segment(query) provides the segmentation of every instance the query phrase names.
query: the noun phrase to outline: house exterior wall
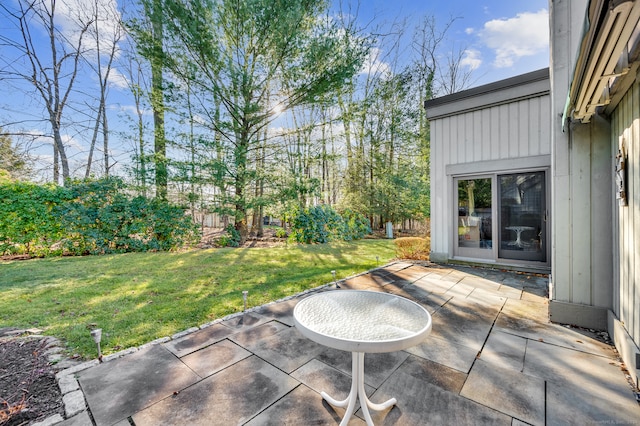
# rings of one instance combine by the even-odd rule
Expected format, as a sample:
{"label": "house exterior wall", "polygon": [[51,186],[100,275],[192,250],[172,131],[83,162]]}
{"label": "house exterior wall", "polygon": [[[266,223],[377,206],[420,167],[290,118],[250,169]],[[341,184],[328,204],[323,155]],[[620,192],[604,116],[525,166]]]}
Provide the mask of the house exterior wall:
{"label": "house exterior wall", "polygon": [[613,266],[611,252],[613,234],[611,224],[613,207],[611,166],[612,160],[609,138],[609,123],[603,118],[595,117],[587,124],[575,123],[563,129],[561,118],[565,107],[585,17],[588,1],[556,0],[550,2],[551,16],[551,62],[550,67],[552,99],[551,123],[552,127],[552,194],[551,201],[552,219],[552,291],[550,295],[550,316],[551,320],[605,329],[607,320],[606,310],[612,306],[612,287]]}
{"label": "house exterior wall", "polygon": [[[575,120],[563,128],[560,117],[564,112],[582,37],[587,7],[597,5],[586,0],[550,0],[551,51],[550,71],[552,100],[552,271],[549,316],[554,321],[607,330],[627,367],[634,382],[640,384],[640,250],[637,243],[640,239],[640,90],[637,75],[629,90],[623,89],[621,102],[606,107],[606,114],[593,116],[588,124]],[[628,186],[629,206],[619,206],[615,194],[615,156],[623,140],[628,152]]]}
{"label": "house exterior wall", "polygon": [[550,107],[549,82],[546,71],[536,74],[537,78],[525,84],[463,96],[459,99],[428,107],[427,114],[430,120],[431,134],[431,260],[445,262],[453,256],[454,223],[453,176],[477,173],[525,169],[529,167],[550,167],[550,129],[548,124]]}
{"label": "house exterior wall", "polygon": [[614,222],[615,236],[614,243],[615,251],[613,290],[613,311],[624,326],[626,330],[636,344],[640,343],[640,163],[640,82],[636,81],[613,112],[611,119],[611,148],[614,154],[618,152],[619,147],[623,142],[627,152],[627,207],[615,202]]}

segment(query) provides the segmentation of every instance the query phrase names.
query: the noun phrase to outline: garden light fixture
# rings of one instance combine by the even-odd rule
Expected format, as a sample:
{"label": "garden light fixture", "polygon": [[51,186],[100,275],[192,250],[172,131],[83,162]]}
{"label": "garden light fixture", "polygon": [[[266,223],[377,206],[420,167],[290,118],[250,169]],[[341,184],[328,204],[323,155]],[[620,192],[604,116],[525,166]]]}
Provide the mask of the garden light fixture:
{"label": "garden light fixture", "polygon": [[98,357],[99,362],[102,362],[102,357],[100,345],[101,340],[102,330],[100,329],[92,329],[90,333],[93,340],[96,344],[97,345]]}

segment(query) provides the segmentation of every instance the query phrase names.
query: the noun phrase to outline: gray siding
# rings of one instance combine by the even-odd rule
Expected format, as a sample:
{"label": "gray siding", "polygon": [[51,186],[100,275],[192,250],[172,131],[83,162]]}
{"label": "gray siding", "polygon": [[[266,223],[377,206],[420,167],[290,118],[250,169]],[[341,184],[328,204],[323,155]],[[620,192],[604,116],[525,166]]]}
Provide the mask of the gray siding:
{"label": "gray siding", "polygon": [[437,261],[452,255],[453,215],[453,191],[451,177],[447,175],[447,169],[454,165],[469,164],[469,170],[477,169],[477,163],[490,162],[492,167],[497,166],[497,169],[488,169],[484,171],[510,170],[510,160],[517,160],[520,168],[522,158],[546,156],[550,156],[550,127],[547,123],[550,109],[550,97],[548,93],[542,94],[538,91],[528,97],[509,103],[491,104],[492,94],[484,95],[486,106],[455,115],[437,116],[430,121],[431,131],[431,221],[432,225],[431,236],[432,251],[436,254]]}
{"label": "gray siding", "polygon": [[640,83],[636,82],[622,100],[613,113],[611,130],[612,136],[612,152],[617,152],[619,143],[624,139],[626,146],[628,158],[627,167],[627,184],[628,206],[617,205],[614,216],[614,245],[617,249],[614,271],[614,281],[613,310],[637,345],[640,341],[640,163]]}

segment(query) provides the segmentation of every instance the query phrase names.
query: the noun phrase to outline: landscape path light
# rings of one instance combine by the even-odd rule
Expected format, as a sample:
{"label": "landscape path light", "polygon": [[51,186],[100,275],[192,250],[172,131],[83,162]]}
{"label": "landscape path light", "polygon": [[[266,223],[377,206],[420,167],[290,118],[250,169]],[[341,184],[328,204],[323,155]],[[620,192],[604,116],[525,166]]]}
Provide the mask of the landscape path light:
{"label": "landscape path light", "polygon": [[90,333],[93,340],[96,344],[97,345],[98,357],[99,362],[102,362],[102,357],[100,343],[101,341],[102,329],[97,328],[99,329],[92,329]]}

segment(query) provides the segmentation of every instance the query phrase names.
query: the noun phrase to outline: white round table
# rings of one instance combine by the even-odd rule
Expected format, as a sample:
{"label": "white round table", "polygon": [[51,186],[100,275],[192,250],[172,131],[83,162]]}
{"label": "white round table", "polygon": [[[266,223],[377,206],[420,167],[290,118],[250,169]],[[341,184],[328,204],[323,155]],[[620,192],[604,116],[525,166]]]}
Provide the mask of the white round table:
{"label": "white round table", "polygon": [[395,404],[397,400],[393,398],[381,404],[372,403],[367,397],[364,388],[364,353],[392,352],[402,350],[422,342],[431,331],[432,323],[430,314],[420,305],[403,297],[382,292],[351,290],[337,290],[320,293],[303,299],[295,307],[293,313],[296,327],[306,337],[316,342],[332,348],[352,352],[352,383],[350,392],[346,400],[338,401],[322,391],[321,396],[332,405],[343,408],[348,407],[340,425],[346,425],[354,412],[356,401],[359,396],[363,414],[368,425],[373,425],[369,409],[384,410]]}
{"label": "white round table", "polygon": [[516,238],[515,242],[511,242],[507,244],[510,246],[515,246],[521,248],[525,247],[523,241],[522,243],[521,236],[522,232],[527,231],[534,230],[535,228],[528,226],[506,226],[505,229],[513,231],[516,233]]}

